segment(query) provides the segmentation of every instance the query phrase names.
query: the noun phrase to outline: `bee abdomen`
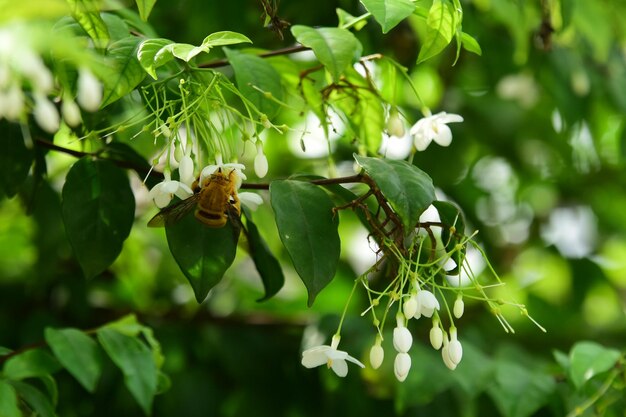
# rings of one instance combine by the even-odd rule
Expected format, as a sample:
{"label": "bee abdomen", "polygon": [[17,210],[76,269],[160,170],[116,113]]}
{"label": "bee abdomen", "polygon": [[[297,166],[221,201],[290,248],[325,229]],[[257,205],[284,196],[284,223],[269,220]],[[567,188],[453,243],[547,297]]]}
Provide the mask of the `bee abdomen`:
{"label": "bee abdomen", "polygon": [[205,224],[210,227],[221,227],[225,225],[228,219],[227,215],[223,213],[216,213],[207,211],[205,210],[199,209],[195,211],[195,217],[201,222]]}

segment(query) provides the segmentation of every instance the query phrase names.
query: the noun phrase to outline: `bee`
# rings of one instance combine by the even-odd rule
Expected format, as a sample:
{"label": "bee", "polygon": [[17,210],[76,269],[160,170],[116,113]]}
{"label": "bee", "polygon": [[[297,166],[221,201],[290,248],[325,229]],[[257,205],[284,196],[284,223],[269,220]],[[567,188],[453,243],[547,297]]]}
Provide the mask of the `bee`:
{"label": "bee", "polygon": [[235,168],[226,174],[220,166],[217,171],[203,180],[203,184],[199,184],[199,179],[191,186],[195,193],[190,197],[175,204],[164,208],[148,222],[148,227],[159,227],[171,225],[177,222],[195,208],[194,214],[197,220],[211,228],[222,228],[230,219],[240,222],[241,208],[236,188],[236,173]]}

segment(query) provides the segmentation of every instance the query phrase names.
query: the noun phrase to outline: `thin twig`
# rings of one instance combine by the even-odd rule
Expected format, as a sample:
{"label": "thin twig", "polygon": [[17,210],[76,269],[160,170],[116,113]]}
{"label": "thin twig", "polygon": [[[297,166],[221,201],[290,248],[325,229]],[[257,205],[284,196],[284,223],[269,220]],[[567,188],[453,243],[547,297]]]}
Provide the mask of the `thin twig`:
{"label": "thin twig", "polygon": [[[291,54],[304,51],[310,50],[310,48],[300,45],[296,45],[298,46],[293,46],[275,50],[261,53],[256,56],[263,58],[267,58],[271,57]],[[225,58],[201,64],[197,67],[204,68],[217,68],[226,66],[230,65],[229,61]]]}

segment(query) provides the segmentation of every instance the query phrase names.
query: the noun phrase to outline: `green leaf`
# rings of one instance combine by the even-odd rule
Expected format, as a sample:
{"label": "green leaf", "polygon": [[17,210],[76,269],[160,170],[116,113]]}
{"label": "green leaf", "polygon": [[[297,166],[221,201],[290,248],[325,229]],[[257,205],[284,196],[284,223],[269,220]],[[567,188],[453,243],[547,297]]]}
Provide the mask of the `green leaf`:
{"label": "green leaf", "polygon": [[340,253],[340,241],[338,231],[338,217],[333,214],[333,203],[329,197],[321,188],[306,182],[290,180],[273,181],[270,185],[271,204],[274,212],[280,238],[290,256],[296,270],[307,288],[308,294],[308,306],[312,305],[317,295],[334,277]]}
{"label": "green leaf", "polygon": [[111,43],[128,37],[130,33],[130,28],[126,22],[122,18],[115,14],[109,13],[102,13],[101,16],[107,27]]}
{"label": "green leaf", "polygon": [[229,31],[219,31],[221,32],[216,32],[209,35],[203,40],[201,47],[205,49],[208,52],[209,49],[217,46],[221,46],[237,44],[244,43],[253,43],[250,39],[244,35],[240,33]]}
{"label": "green leaf", "polygon": [[169,248],[178,265],[191,284],[197,301],[201,303],[206,297],[208,293],[215,285],[219,283],[234,260],[237,248],[237,243],[239,236],[239,230],[228,221],[222,228],[211,228],[200,223],[193,214],[189,213],[176,223],[166,227],[166,232]]}
{"label": "green leaf", "polygon": [[477,40],[470,35],[462,31],[461,36],[461,40],[463,48],[469,52],[476,54],[480,56],[482,55],[482,50]]}
{"label": "green leaf", "polygon": [[395,212],[401,219],[406,233],[410,233],[415,227],[421,215],[435,199],[434,187],[431,178],[424,172],[415,166],[404,161],[363,157],[355,155],[355,159],[365,172],[376,184]]}
{"label": "green leaf", "polygon": [[56,417],[53,405],[46,395],[36,388],[29,384],[18,381],[13,381],[12,384],[20,396],[34,412],[37,417]]}
{"label": "green leaf", "polygon": [[[156,80],[157,79],[156,68],[163,65],[173,58],[169,51],[160,54],[157,61],[157,54],[166,46],[172,44],[172,41],[162,38],[158,38],[156,39],[147,39],[139,44],[137,52],[137,58],[142,68],[151,76]],[[169,60],[165,58],[169,56]]]}
{"label": "green leaf", "polygon": [[70,6],[72,15],[93,41],[98,48],[105,48],[109,40],[109,35],[107,27],[101,16],[98,7],[98,2],[94,0],[67,0]]}
{"label": "green leaf", "polygon": [[94,392],[102,371],[102,360],[101,353],[97,344],[93,339],[79,330],[70,328],[64,329],[45,328],[45,337],[46,341],[59,361],[69,372],[73,376],[79,381],[82,386],[90,392]]}
{"label": "green leaf", "polygon": [[9,354],[13,352],[14,351],[10,349],[2,346],[0,346],[0,356],[3,356]]}
{"label": "green leaf", "polygon": [[393,28],[404,19],[412,14],[415,9],[415,4],[409,0],[362,0],[360,1],[382,27],[382,32],[386,33]]}
{"label": "green leaf", "polygon": [[420,63],[440,53],[451,41],[454,35],[456,27],[455,16],[455,12],[453,6],[445,0],[434,0],[429,12],[426,23],[427,25],[425,39],[420,51],[417,62]]}
{"label": "green leaf", "polygon": [[490,385],[488,391],[490,395],[500,412],[505,417],[527,417],[532,415],[549,401],[550,397],[556,388],[556,384],[552,375],[543,372],[533,371],[522,365],[509,362],[498,362],[495,378]]}
{"label": "green leaf", "polygon": [[175,43],[166,46],[165,49],[171,51],[172,55],[186,62],[188,62],[200,53],[203,52],[203,49],[190,44],[184,43]]}
{"label": "green leaf", "polygon": [[224,48],[227,58],[235,73],[236,82],[241,93],[248,99],[263,113],[271,117],[278,111],[279,104],[271,99],[282,100],[283,94],[280,75],[267,61],[257,56],[243,53],[230,49]]}
{"label": "green leaf", "polygon": [[113,43],[108,47],[108,68],[104,71],[106,76],[103,77],[104,86],[102,108],[131,92],[145,77],[145,72],[138,60],[136,51],[140,40],[136,37],[132,36]]}
{"label": "green leaf", "polygon": [[34,158],[34,154],[33,150],[26,147],[22,136],[18,124],[9,122],[5,120],[0,120],[0,130],[2,133],[0,136],[0,167],[0,195],[4,192],[8,197],[12,197],[18,193],[27,177]]}
{"label": "green leaf", "polygon": [[95,160],[85,157],[76,162],[69,171],[62,193],[62,211],[67,237],[86,277],[90,278],[104,271],[119,255],[124,241],[129,233],[134,220],[135,200],[125,171],[104,160]]}
{"label": "green leaf", "polygon": [[345,29],[337,28],[316,28],[300,25],[294,25],[291,29],[292,34],[297,40],[301,44],[312,49],[317,58],[329,72],[336,83],[345,69],[352,63],[355,58],[356,53],[360,46],[359,42],[351,32]]}
{"label": "green leaf", "polygon": [[257,227],[253,221],[249,210],[244,209],[246,221],[247,236],[249,245],[250,253],[256,268],[260,275],[265,289],[265,296],[257,301],[263,301],[267,300],[276,294],[284,286],[284,276],[279,262],[272,254],[259,232]]}
{"label": "green leaf", "polygon": [[144,327],[141,323],[140,324],[134,314],[129,314],[119,319],[108,323],[101,327],[111,328],[115,330],[120,333],[124,334],[128,336],[136,336],[141,333]]}
{"label": "green leaf", "polygon": [[138,9],[141,20],[146,21],[147,21],[150,14],[156,2],[156,0],[136,0],[136,4]]}
{"label": "green leaf", "polygon": [[118,366],[124,375],[124,380],[127,387],[139,404],[146,415],[149,415],[154,397],[157,389],[157,368],[153,359],[151,350],[143,343],[139,339],[122,334],[113,329],[104,326],[97,331],[97,336],[100,343],[113,362]]}
{"label": "green leaf", "polygon": [[13,386],[2,380],[0,380],[0,416],[5,417],[22,417],[22,414],[19,408],[18,403],[18,399],[17,394]]}
{"label": "green leaf", "polygon": [[27,378],[44,376],[56,372],[62,368],[54,357],[42,349],[32,349],[11,358],[6,361],[4,365],[3,372],[4,376],[10,379],[19,380]]}
{"label": "green leaf", "polygon": [[595,376],[608,370],[615,366],[615,364],[621,355],[618,350],[606,348],[594,342],[587,341],[577,342],[570,352],[570,365],[569,374],[570,378],[576,387],[580,388],[589,380]]}
{"label": "green leaf", "polygon": [[350,27],[357,31],[361,29],[367,24],[367,20],[365,19],[360,20],[356,17],[352,15],[344,10],[340,8],[336,8],[336,12],[339,22],[338,26],[341,27],[346,28]]}

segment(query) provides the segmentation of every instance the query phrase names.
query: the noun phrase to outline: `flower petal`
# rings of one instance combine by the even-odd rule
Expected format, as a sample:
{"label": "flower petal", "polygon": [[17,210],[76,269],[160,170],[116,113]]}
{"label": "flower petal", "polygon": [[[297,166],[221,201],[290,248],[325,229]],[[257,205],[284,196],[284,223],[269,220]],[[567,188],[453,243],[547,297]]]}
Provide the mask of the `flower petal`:
{"label": "flower petal", "polygon": [[164,194],[158,194],[154,199],[155,205],[159,208],[163,208],[167,206],[170,202],[172,198],[171,194],[167,194],[163,193]]}
{"label": "flower petal", "polygon": [[195,180],[194,175],[194,166],[192,158],[188,155],[186,155],[181,158],[178,170],[179,170],[180,181],[184,184],[190,186],[193,182]]}
{"label": "flower petal", "polygon": [[247,192],[242,192],[238,194],[240,201],[250,208],[251,210],[255,210],[257,209],[259,205],[263,203],[263,201],[262,197],[255,193]]}
{"label": "flower petal", "polygon": [[364,369],[365,365],[355,358],[349,355],[347,355],[346,360],[351,362]]}
{"label": "flower petal", "polygon": [[189,198],[193,193],[193,192],[190,187],[189,188],[186,184],[179,182],[178,181],[178,186],[175,192],[174,193],[176,196],[182,200]]}
{"label": "flower petal", "polygon": [[327,363],[328,359],[327,355],[325,350],[319,350],[311,349],[304,352],[301,363],[307,368],[313,368]]}
{"label": "flower petal", "polygon": [[439,114],[442,116],[440,116],[438,121],[445,124],[450,123],[454,123],[463,122],[464,118],[461,116],[456,114],[450,113],[450,114],[443,112]]}
{"label": "flower petal", "polygon": [[437,133],[433,139],[437,143],[441,146],[445,147],[449,146],[452,140],[452,133],[449,127],[445,124],[437,124]]}
{"label": "flower petal", "polygon": [[334,372],[340,377],[344,377],[347,375],[348,371],[348,367],[346,361],[341,359],[337,359],[339,360],[333,360],[331,364],[331,367]]}

